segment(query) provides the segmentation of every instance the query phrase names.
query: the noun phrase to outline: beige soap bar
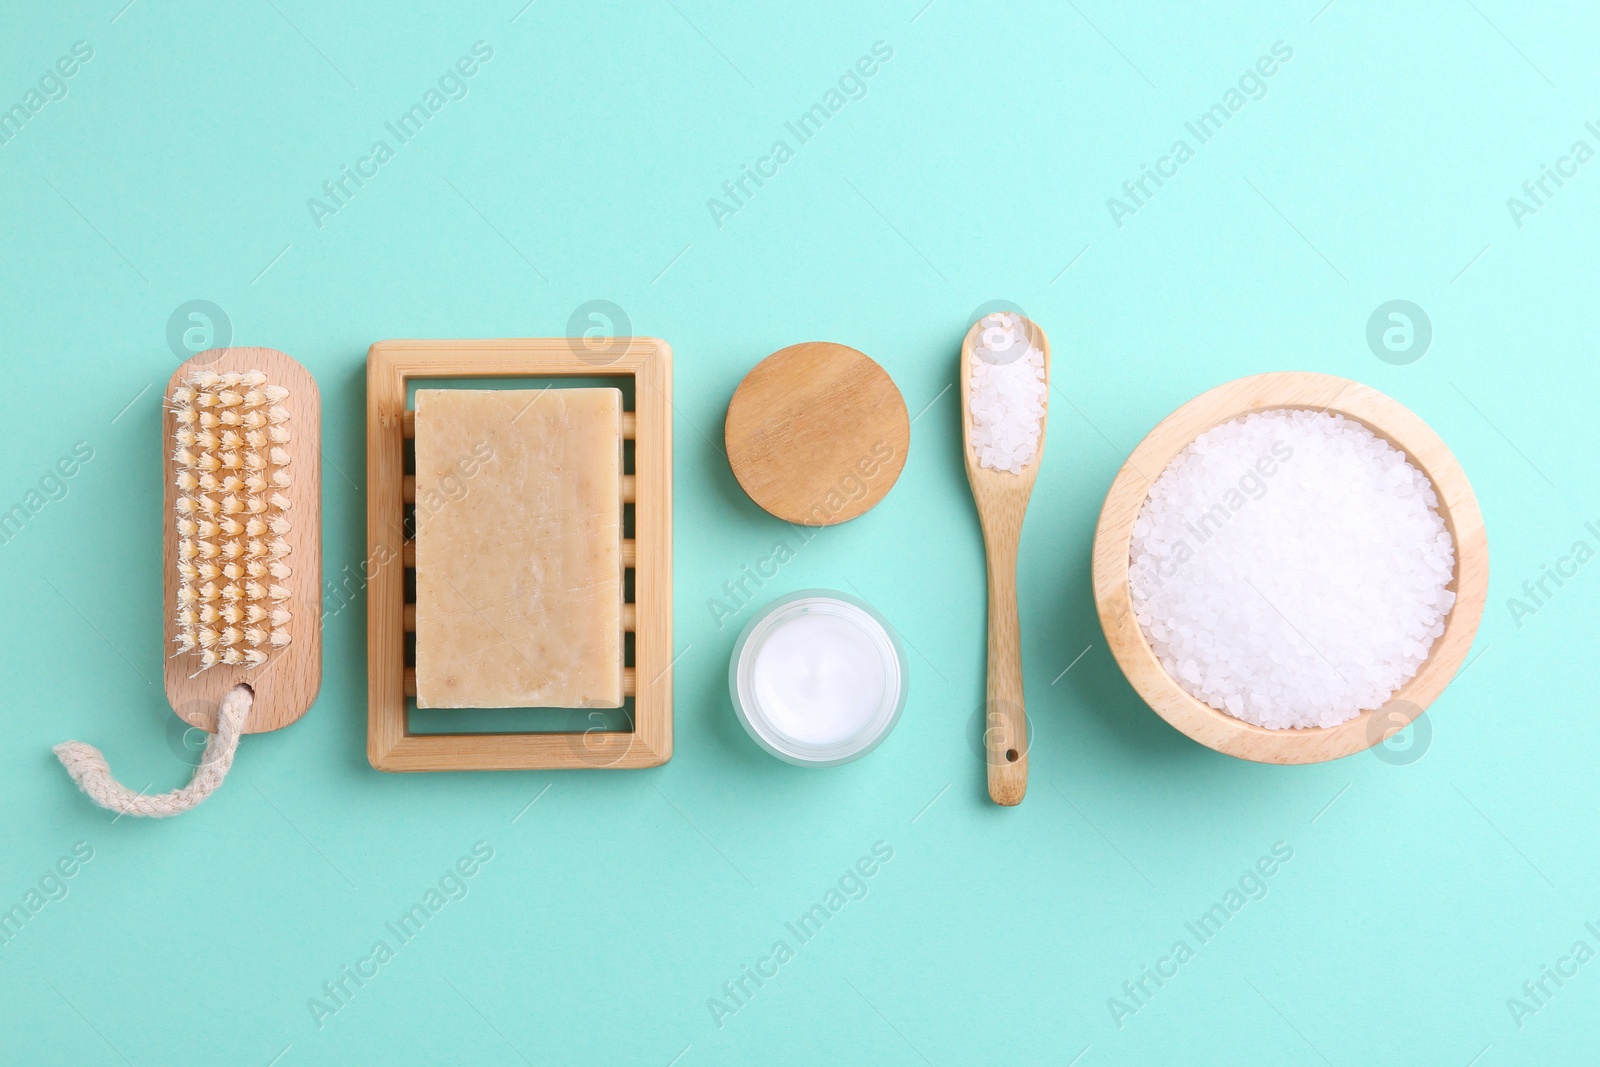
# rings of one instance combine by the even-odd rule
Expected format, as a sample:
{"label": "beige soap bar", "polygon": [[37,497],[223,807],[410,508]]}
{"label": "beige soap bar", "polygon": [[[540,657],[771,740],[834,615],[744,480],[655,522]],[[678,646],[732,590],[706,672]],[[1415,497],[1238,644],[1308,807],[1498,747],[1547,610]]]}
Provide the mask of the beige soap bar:
{"label": "beige soap bar", "polygon": [[620,707],[622,703],[621,392],[613,388],[548,388],[541,390],[418,390],[415,396],[416,509],[416,670],[418,707],[439,708],[542,707]]}

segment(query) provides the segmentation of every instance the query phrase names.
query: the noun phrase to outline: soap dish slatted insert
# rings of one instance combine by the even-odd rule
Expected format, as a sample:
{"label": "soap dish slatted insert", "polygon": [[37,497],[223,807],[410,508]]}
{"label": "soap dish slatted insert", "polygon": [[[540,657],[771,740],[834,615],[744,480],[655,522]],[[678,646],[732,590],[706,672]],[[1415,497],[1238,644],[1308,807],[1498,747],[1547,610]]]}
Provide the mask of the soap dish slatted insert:
{"label": "soap dish slatted insert", "polygon": [[[368,410],[369,447],[369,546],[373,576],[369,583],[369,760],[379,769],[396,771],[656,766],[671,755],[671,352],[663,342],[635,337],[615,361],[600,367],[583,358],[582,347],[566,339],[494,341],[396,341],[374,344],[369,355]],[[631,705],[632,729],[499,733],[415,733],[411,728],[411,700],[416,696],[415,512],[415,412],[408,405],[409,387],[448,388],[458,382],[428,386],[425,380],[499,379],[497,387],[538,388],[538,379],[608,379],[632,397],[633,410],[620,412],[621,626],[623,715]],[[428,710],[430,726],[450,710]]]}

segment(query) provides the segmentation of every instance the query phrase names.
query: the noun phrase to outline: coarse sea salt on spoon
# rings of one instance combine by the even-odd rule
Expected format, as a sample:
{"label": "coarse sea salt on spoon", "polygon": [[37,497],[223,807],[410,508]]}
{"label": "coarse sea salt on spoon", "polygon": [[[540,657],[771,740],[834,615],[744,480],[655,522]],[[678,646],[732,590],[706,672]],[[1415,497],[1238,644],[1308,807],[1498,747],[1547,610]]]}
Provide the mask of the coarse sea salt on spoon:
{"label": "coarse sea salt on spoon", "polygon": [[1013,312],[988,315],[978,323],[976,337],[972,339],[972,359],[964,377],[968,385],[967,406],[972,425],[969,445],[982,467],[1018,475],[1037,453],[1042,435],[1047,395],[1045,351],[1033,342],[1032,330],[1037,329]]}

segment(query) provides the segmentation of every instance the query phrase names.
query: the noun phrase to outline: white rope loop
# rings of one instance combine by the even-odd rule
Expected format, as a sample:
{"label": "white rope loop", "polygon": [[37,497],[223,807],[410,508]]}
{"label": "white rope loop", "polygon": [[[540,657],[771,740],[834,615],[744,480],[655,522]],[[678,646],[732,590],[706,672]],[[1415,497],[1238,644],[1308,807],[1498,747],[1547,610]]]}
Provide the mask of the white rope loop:
{"label": "white rope loop", "polygon": [[196,807],[221,785],[232,764],[243,728],[253,703],[253,691],[246,685],[241,684],[228,691],[219,703],[216,732],[209,737],[200,763],[187,786],[165,794],[150,796],[133,792],[115,780],[101,751],[83,742],[69,741],[57,745],[53,750],[69,774],[83,792],[100,807],[123,814],[155,818],[175,816]]}

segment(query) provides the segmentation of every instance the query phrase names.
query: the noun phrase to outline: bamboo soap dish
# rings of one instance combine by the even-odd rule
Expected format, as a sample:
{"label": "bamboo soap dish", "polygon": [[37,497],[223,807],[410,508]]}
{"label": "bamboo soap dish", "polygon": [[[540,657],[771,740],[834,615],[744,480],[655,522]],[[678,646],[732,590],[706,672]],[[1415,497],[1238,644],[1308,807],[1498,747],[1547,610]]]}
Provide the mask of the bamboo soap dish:
{"label": "bamboo soap dish", "polygon": [[[369,761],[380,771],[419,771],[649,767],[667,762],[672,750],[671,481],[671,350],[662,340],[624,337],[602,363],[573,339],[378,342],[370,348],[368,367],[368,541]],[[548,732],[419,732],[411,727],[414,708],[629,707],[633,728]],[[579,596],[547,618],[542,595],[528,596],[528,583],[548,567],[577,584]],[[438,449],[446,442],[470,461],[457,496],[438,503]],[[530,379],[510,391],[423,387],[429,379]],[[618,496],[617,511],[580,514],[570,506],[575,487]],[[599,379],[632,389],[561,387],[551,379]],[[500,583],[521,589],[522,602],[498,598]],[[582,530],[553,548],[551,534]],[[542,468],[560,474],[546,483],[536,477]],[[633,410],[623,410],[620,398],[632,393]],[[483,427],[466,426],[477,411]]]}

